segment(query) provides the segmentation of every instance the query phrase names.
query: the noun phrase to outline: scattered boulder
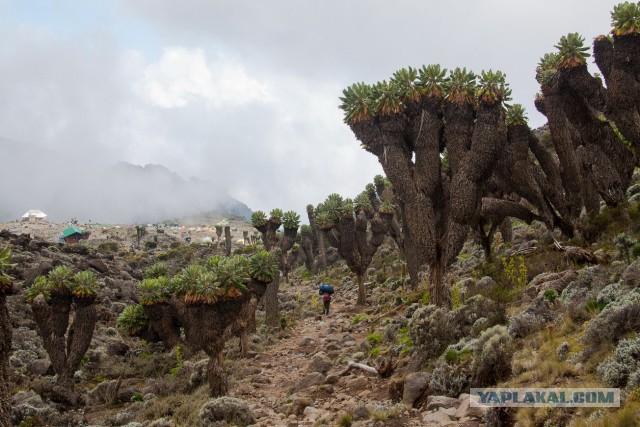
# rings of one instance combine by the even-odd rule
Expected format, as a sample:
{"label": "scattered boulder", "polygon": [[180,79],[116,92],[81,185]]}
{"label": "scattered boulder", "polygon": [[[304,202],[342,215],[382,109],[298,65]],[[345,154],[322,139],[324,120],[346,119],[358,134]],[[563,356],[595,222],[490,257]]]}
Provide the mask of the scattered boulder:
{"label": "scattered boulder", "polygon": [[402,402],[407,407],[413,407],[414,404],[428,389],[431,378],[431,374],[424,372],[415,372],[407,375],[405,378],[403,386]]}
{"label": "scattered boulder", "polygon": [[333,367],[333,362],[329,358],[324,352],[320,352],[315,354],[312,359],[309,363],[307,370],[310,372],[318,372],[322,374],[326,375],[329,370]]}
{"label": "scattered boulder", "polygon": [[201,422],[201,427],[212,427],[216,426],[218,422],[223,421],[230,424],[234,424],[241,427],[256,423],[254,415],[247,403],[240,399],[226,396],[211,400],[203,405],[200,410],[198,416]]}
{"label": "scattered boulder", "polygon": [[428,411],[435,410],[441,408],[450,408],[458,406],[458,399],[446,396],[429,396],[427,399],[427,404],[426,408]]}
{"label": "scattered boulder", "polygon": [[298,391],[314,386],[320,385],[326,383],[326,379],[324,375],[318,372],[313,372],[303,377],[300,381],[290,388],[289,393],[292,394]]}

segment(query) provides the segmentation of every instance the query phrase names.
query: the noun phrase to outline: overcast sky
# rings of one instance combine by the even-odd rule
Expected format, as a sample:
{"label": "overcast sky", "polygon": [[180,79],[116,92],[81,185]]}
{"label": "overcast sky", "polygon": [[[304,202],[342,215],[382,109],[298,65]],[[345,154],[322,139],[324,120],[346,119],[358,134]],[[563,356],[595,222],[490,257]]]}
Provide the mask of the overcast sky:
{"label": "overcast sky", "polygon": [[[610,30],[610,12],[618,1],[604,0],[421,0],[251,0],[84,0],[70,1],[0,0],[0,136],[34,148],[30,154],[40,162],[49,150],[106,163],[162,164],[186,179],[192,176],[226,185],[230,195],[246,203],[252,210],[292,209],[304,214],[305,205],[319,203],[332,191],[353,197],[382,170],[374,156],[364,151],[343,121],[338,99],[343,88],[357,81],[373,82],[385,79],[401,67],[438,63],[448,68],[464,66],[478,72],[484,69],[502,69],[511,85],[514,101],[525,105],[533,128],[546,122],[532,105],[538,86],[534,79],[536,63],[565,33],[580,32],[590,44],[593,38]],[[2,159],[2,164],[24,164],[24,173],[36,174],[27,167],[32,159]],[[24,206],[21,211],[39,206]]]}

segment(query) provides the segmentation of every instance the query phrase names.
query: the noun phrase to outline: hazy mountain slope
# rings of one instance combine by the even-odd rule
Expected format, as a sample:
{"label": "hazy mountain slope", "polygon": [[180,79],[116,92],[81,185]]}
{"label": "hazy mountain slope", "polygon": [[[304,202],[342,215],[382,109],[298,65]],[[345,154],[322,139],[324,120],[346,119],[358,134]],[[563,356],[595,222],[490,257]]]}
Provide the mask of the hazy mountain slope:
{"label": "hazy mountain slope", "polygon": [[91,220],[101,222],[124,223],[152,222],[215,210],[247,217],[252,213],[247,206],[229,196],[224,188],[196,179],[186,180],[161,165],[138,166],[123,162],[113,165],[102,164],[92,159],[83,158],[70,153],[60,153],[44,148],[29,147],[11,140],[0,138],[0,179],[3,184],[0,188],[0,221],[17,219],[28,209],[41,209],[55,220],[67,220],[74,217],[82,221]]}

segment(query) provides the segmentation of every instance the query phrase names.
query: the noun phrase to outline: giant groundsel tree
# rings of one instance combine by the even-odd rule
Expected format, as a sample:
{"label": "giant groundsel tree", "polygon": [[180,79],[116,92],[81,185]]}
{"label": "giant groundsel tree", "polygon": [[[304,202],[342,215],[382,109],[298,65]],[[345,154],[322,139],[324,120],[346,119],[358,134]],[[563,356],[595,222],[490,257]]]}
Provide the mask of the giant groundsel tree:
{"label": "giant groundsel tree", "polygon": [[[459,68],[449,73],[436,64],[417,69],[410,68],[396,71],[390,81],[369,85],[358,83],[345,89],[341,107],[345,112],[345,120],[366,150],[376,155],[393,187],[397,203],[400,209],[404,235],[403,243],[410,274],[415,284],[419,266],[427,264],[430,269],[430,289],[432,301],[443,306],[449,304],[449,295],[443,279],[446,268],[454,261],[467,236],[469,225],[477,220],[480,214],[480,203],[484,189],[482,183],[490,176],[499,152],[506,143],[503,102],[509,96],[503,73],[490,71],[482,74],[479,82],[475,73]],[[442,160],[446,149],[449,170],[443,170]]]}
{"label": "giant groundsel tree", "polygon": [[[279,325],[279,313],[278,294],[280,278],[280,271],[288,272],[287,254],[294,245],[300,222],[300,217],[296,212],[292,211],[283,212],[281,209],[273,209],[267,218],[265,213],[261,211],[257,211],[253,213],[251,218],[253,227],[257,229],[262,235],[262,239],[266,249],[274,255],[278,261],[279,269],[268,287],[264,296],[265,316],[266,316],[265,323],[271,327]],[[282,225],[285,231],[279,234],[278,230]]]}
{"label": "giant groundsel tree", "polygon": [[395,212],[393,206],[386,201],[376,212],[373,207],[367,194],[362,192],[355,200],[345,199],[335,193],[328,196],[326,200],[316,208],[315,222],[317,227],[322,230],[326,239],[330,245],[337,249],[338,253],[346,262],[350,270],[357,276],[358,284],[358,291],[357,304],[364,304],[366,299],[365,278],[366,272],[379,246],[383,243],[385,236],[391,227],[391,222]]}
{"label": "giant groundsel tree", "polygon": [[366,150],[376,155],[393,186],[401,214],[408,265],[411,276],[415,278],[418,266],[430,266],[432,299],[436,304],[447,305],[447,289],[442,283],[442,275],[459,251],[471,225],[485,234],[487,220],[491,223],[489,234],[508,217],[542,221],[549,227],[559,227],[568,237],[581,230],[581,211],[597,213],[601,201],[613,206],[623,200],[635,166],[640,142],[640,99],[639,95],[640,57],[640,5],[627,2],[614,7],[612,37],[598,36],[594,43],[594,56],[605,82],[589,73],[586,66],[589,49],[580,35],[572,33],[561,38],[556,52],[545,55],[536,70],[542,93],[536,97],[536,107],[547,116],[555,154],[546,149],[529,129],[521,107],[505,108],[509,93],[503,73],[488,71],[478,76],[463,68],[447,72],[436,65],[398,70],[390,80],[372,85],[357,83],[345,89],[341,107],[345,112],[345,120]]}
{"label": "giant groundsel tree", "polygon": [[47,276],[41,276],[36,279],[33,285],[26,290],[26,300],[30,302],[39,333],[43,341],[43,345],[48,354],[54,370],[58,376],[58,382],[61,387],[69,392],[73,390],[73,376],[90,345],[92,339],[97,318],[95,302],[97,293],[97,279],[91,271],[82,271],[74,274],[70,268],[61,265],[49,272]]}

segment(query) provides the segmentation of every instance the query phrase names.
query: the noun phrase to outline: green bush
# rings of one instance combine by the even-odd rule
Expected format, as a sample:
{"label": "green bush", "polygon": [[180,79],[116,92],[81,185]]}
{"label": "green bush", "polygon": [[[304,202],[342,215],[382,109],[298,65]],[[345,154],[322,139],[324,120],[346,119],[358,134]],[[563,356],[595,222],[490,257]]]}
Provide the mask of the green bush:
{"label": "green bush", "polygon": [[103,242],[98,245],[97,250],[98,252],[107,253],[113,253],[117,252],[119,248],[117,243],[115,242],[110,241],[108,242]]}
{"label": "green bush", "polygon": [[370,344],[374,345],[378,344],[382,342],[382,336],[380,333],[376,332],[369,334],[366,338],[369,343]]}
{"label": "green bush", "polygon": [[362,313],[355,316],[352,322],[355,326],[356,325],[367,319],[369,319],[371,316],[367,314],[363,313]]}
{"label": "green bush", "polygon": [[558,296],[557,292],[553,289],[548,289],[544,291],[543,295],[543,299],[548,302],[553,303],[557,300]]}
{"label": "green bush", "polygon": [[455,345],[449,346],[437,362],[432,374],[429,386],[433,391],[452,397],[458,396],[472,385],[476,387],[484,387],[494,385],[508,378],[511,373],[511,363],[514,352],[512,339],[507,332],[507,327],[500,325],[496,325],[484,331],[477,340],[464,338]]}

